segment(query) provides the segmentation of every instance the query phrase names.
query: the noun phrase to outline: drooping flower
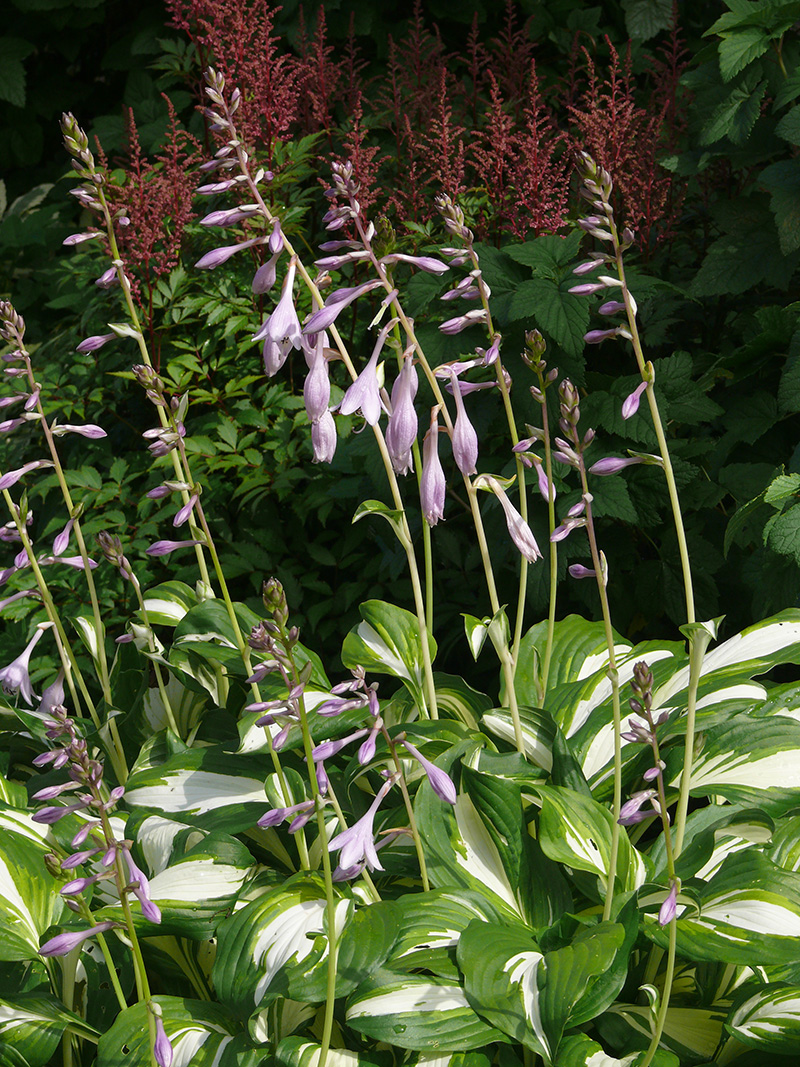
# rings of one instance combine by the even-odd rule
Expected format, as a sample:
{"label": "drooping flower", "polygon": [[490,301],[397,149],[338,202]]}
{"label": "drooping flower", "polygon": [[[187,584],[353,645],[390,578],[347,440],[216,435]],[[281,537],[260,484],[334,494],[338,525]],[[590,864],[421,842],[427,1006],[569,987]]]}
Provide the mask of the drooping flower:
{"label": "drooping flower", "polygon": [[313,462],[332,462],[335,453],[337,441],[337,434],[334,417],[327,409],[320,417],[312,423],[311,434],[313,453]]}
{"label": "drooping flower", "polygon": [[418,421],[414,405],[414,400],[417,389],[417,373],[413,365],[412,355],[408,354],[392,389],[392,410],[385,436],[387,448],[395,473],[404,474],[413,468],[411,450],[417,437]]}
{"label": "drooping flower", "polygon": [[499,482],[490,475],[482,475],[473,483],[477,487],[488,487],[494,493],[504,510],[508,530],[513,542],[526,560],[531,564],[543,556],[529,526],[517,509],[513,506]]}
{"label": "drooping flower", "polygon": [[171,1043],[165,1031],[161,1016],[156,1016],[156,1038],[153,1050],[156,1062],[161,1067],[170,1067],[173,1061],[174,1051]]}
{"label": "drooping flower", "polygon": [[265,369],[269,375],[274,374],[284,363],[290,348],[300,349],[302,342],[302,336],[299,321],[293,299],[293,288],[296,269],[296,258],[292,256],[283,285],[282,294],[277,306],[258,332],[253,337],[254,341],[264,340],[264,351]]}
{"label": "drooping flower", "polygon": [[120,847],[124,860],[127,866],[130,878],[129,887],[140,903],[143,916],[156,925],[161,922],[161,912],[157,905],[151,900],[149,892],[149,881],[144,873],[136,864],[125,842],[123,842]]}
{"label": "drooping flower", "polygon": [[637,387],[624,401],[622,407],[622,417],[627,420],[633,416],[638,410],[641,397],[647,387],[648,382],[642,381]]}
{"label": "drooping flower", "polygon": [[111,929],[117,924],[111,921],[103,921],[86,930],[65,932],[50,939],[42,945],[38,951],[41,956],[50,957],[66,955],[88,938]]}
{"label": "drooping flower", "polygon": [[352,414],[360,409],[366,422],[373,426],[378,423],[381,411],[380,386],[377,375],[378,359],[387,335],[397,320],[393,319],[383,327],[379,334],[369,361],[353,383],[348,388],[339,406],[339,412],[344,415]]}
{"label": "drooping flower", "polygon": [[404,738],[401,743],[407,750],[421,765],[424,769],[431,787],[438,797],[451,805],[455,805],[457,798],[455,785],[448,774],[423,756],[416,747]]}
{"label": "drooping flower", "polygon": [[330,400],[330,382],[327,359],[325,355],[325,334],[321,331],[316,337],[314,345],[306,347],[306,357],[310,368],[304,384],[304,401],[307,415],[312,422],[321,419],[324,413],[328,411],[328,407]]}
{"label": "drooping flower", "polygon": [[426,522],[431,526],[436,525],[443,518],[446,492],[446,482],[438,451],[438,438],[439,434],[438,417],[439,406],[432,409],[430,427],[423,442],[423,467],[420,486],[421,509]]}
{"label": "drooping flower", "polygon": [[678,882],[673,880],[670,884],[670,891],[659,911],[658,921],[661,926],[666,926],[676,917],[677,909]]}
{"label": "drooping flower", "polygon": [[361,296],[384,284],[379,280],[373,280],[354,287],[342,288],[331,293],[325,301],[325,306],[312,314],[303,328],[305,333],[315,333],[330,327],[342,311]]}
{"label": "drooping flower", "polygon": [[452,434],[452,449],[456,464],[463,475],[468,476],[477,472],[478,442],[477,434],[466,413],[462,395],[455,371],[451,368],[450,379],[456,405],[457,415]]}
{"label": "drooping flower", "polygon": [[5,693],[10,694],[19,693],[26,704],[33,706],[34,696],[28,668],[31,654],[45,630],[50,624],[46,626],[38,626],[28,644],[21,654],[13,661],[0,671],[0,684]]}

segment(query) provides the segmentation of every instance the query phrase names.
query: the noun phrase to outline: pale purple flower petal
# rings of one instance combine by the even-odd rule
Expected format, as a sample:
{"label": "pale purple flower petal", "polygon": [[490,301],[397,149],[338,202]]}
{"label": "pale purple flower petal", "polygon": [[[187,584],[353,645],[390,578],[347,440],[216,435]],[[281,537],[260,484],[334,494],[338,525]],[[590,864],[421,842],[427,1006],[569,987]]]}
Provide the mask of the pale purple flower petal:
{"label": "pale purple flower petal", "polygon": [[195,540],[174,541],[166,540],[159,540],[147,548],[146,554],[157,557],[167,555],[179,548],[194,546],[201,543]]}
{"label": "pale purple flower petal", "polygon": [[426,272],[436,274],[442,274],[446,272],[450,269],[449,265],[441,261],[431,257],[423,256],[414,256],[398,253],[392,253],[380,259],[382,264],[389,264],[397,262],[402,262],[416,267]]}
{"label": "pale purple flower petal", "polygon": [[317,463],[322,462],[330,463],[333,459],[335,453],[337,441],[337,433],[334,419],[330,411],[325,411],[320,418],[312,423],[311,434],[313,453],[313,462]]}
{"label": "pale purple flower petal", "polygon": [[360,409],[367,423],[374,426],[378,423],[381,411],[380,388],[377,376],[378,358],[390,328],[394,325],[396,320],[391,320],[380,332],[369,361],[356,379],[347,390],[339,406],[340,414],[347,415],[352,414]]}
{"label": "pale purple flower petal", "polygon": [[100,426],[93,424],[76,425],[68,424],[58,425],[52,427],[52,432],[54,436],[59,437],[69,433],[74,433],[93,440],[105,438],[107,434]]}
{"label": "pale purple flower petal", "polygon": [[589,473],[602,476],[612,475],[617,473],[629,466],[639,464],[643,462],[641,458],[637,457],[622,458],[612,457],[606,457],[593,464],[589,469]]}
{"label": "pale purple flower petal", "polygon": [[93,352],[101,348],[110,341],[114,339],[117,335],[113,333],[101,335],[93,335],[88,337],[77,346],[76,351],[83,353]]}
{"label": "pale purple flower petal", "polygon": [[666,926],[676,917],[677,909],[677,901],[678,889],[677,882],[672,880],[669,893],[659,911],[658,921],[661,926]]}
{"label": "pale purple flower petal", "polygon": [[377,855],[373,839],[374,829],[374,820],[379,806],[385,796],[398,779],[394,774],[382,785],[370,807],[363,817],[351,827],[330,840],[328,847],[331,852],[340,849],[339,866],[344,869],[348,869],[364,862],[370,870],[383,870]]}
{"label": "pale purple flower petal", "polygon": [[257,269],[252,282],[252,291],[256,294],[264,294],[270,291],[272,287],[275,283],[277,271],[277,261],[279,257],[279,253],[275,253]]}
{"label": "pale purple flower petal", "polygon": [[324,333],[319,333],[317,337],[317,343],[307,353],[307,357],[310,361],[310,368],[305,380],[303,393],[306,412],[311,422],[319,420],[328,409],[330,398],[330,382],[328,364],[324,351]]}
{"label": "pale purple flower petal", "polygon": [[118,283],[118,278],[116,268],[112,266],[107,269],[98,279],[96,279],[94,284],[98,287],[106,290],[111,288]]}
{"label": "pale purple flower petal", "polygon": [[18,657],[0,671],[0,685],[5,693],[10,695],[18,693],[29,707],[35,701],[28,669],[31,655],[36,645],[45,631],[41,627],[37,627],[31,639],[26,647]]}
{"label": "pale purple flower petal", "polygon": [[579,564],[574,564],[569,566],[569,572],[572,577],[576,579],[590,578],[596,576],[596,571]]}
{"label": "pale purple flower petal", "polygon": [[471,326],[480,323],[486,324],[487,320],[487,315],[484,308],[470,310],[465,315],[450,319],[440,325],[439,330],[444,333],[450,335],[459,333]]}
{"label": "pale purple flower petal", "polygon": [[53,462],[49,460],[40,460],[27,463],[22,467],[15,470],[11,471],[0,477],[0,490],[9,489],[28,473],[33,470],[53,466]]}
{"label": "pale purple flower petal", "polygon": [[529,526],[515,507],[511,503],[499,482],[490,475],[481,475],[474,483],[476,487],[488,487],[496,496],[504,510],[508,530],[513,542],[526,560],[531,563],[543,556]]}
{"label": "pale purple flower petal", "polygon": [[156,1063],[161,1067],[171,1067],[174,1053],[172,1045],[165,1031],[161,1016],[156,1016],[156,1038],[153,1050]]}
{"label": "pale purple flower petal", "polygon": [[303,328],[303,333],[314,333],[328,328],[343,310],[362,295],[382,285],[381,280],[373,280],[354,287],[340,289],[329,295],[323,308],[313,313]]}

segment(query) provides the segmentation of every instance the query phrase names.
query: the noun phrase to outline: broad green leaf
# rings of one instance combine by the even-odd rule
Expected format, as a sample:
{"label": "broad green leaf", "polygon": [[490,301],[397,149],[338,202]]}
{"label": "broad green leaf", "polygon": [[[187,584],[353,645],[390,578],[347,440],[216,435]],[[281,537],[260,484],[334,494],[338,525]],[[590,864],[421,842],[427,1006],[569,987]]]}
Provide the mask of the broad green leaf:
{"label": "broad green leaf", "polygon": [[725,1028],[739,1041],[764,1051],[780,1055],[797,1055],[800,1051],[800,987],[780,983],[765,985],[732,1012]]}
{"label": "broad green leaf", "polygon": [[[298,1036],[288,1036],[281,1041],[275,1051],[275,1067],[318,1067],[322,1050],[320,1045]],[[388,1067],[387,1056],[370,1049],[355,1052],[340,1048],[329,1048],[326,1059],[327,1067]]]}
{"label": "broad green leaf", "polygon": [[[608,884],[613,820],[611,813],[590,797],[562,787],[545,785],[532,787],[540,796],[542,805],[539,822],[539,838],[543,851],[553,860],[569,867],[592,872],[600,878],[602,894]],[[619,838],[619,852],[616,871],[617,880],[623,890],[635,890],[646,880],[646,867],[639,852],[631,846],[624,828]]]}
{"label": "broad green leaf", "polygon": [[767,87],[766,81],[757,82],[757,75],[749,75],[731,89],[727,97],[720,102],[710,113],[700,134],[700,143],[707,145],[713,144],[727,137],[736,145],[742,145],[748,138],[760,114],[760,104]]}
{"label": "broad green leaf", "polygon": [[775,218],[782,252],[785,256],[800,248],[800,208],[798,208],[798,195],[800,195],[800,166],[795,159],[778,161],[765,168],[759,176],[759,182],[771,192],[770,206]]}
{"label": "broad green leaf", "polygon": [[238,755],[218,745],[179,752],[159,765],[133,770],[126,787],[126,803],[133,808],[143,808],[198,824],[205,829],[237,832],[253,827],[268,806],[262,781],[270,765],[258,758]]}
{"label": "broad green leaf", "polygon": [[28,992],[7,999],[0,997],[0,1062],[5,1062],[2,1057],[2,1049],[4,1042],[21,1053],[29,1067],[46,1067],[55,1053],[65,1029],[69,1027],[71,1032],[94,1041],[100,1036],[97,1030],[79,1016],[67,1010],[59,1000],[50,994],[38,992]]}
{"label": "broad green leaf", "polygon": [[[325,891],[320,879],[307,875],[298,875],[286,881],[282,887],[269,891],[246,905],[221,924],[218,931],[218,948],[213,971],[214,986],[221,1001],[239,1016],[245,1018],[258,1013],[278,997],[287,995],[288,972],[311,956],[313,965],[327,967],[327,935],[322,937],[327,928]],[[352,920],[354,908],[353,901],[340,899],[336,906],[337,936],[341,936],[346,924]]]}
{"label": "broad green leaf", "polygon": [[[757,851],[749,850],[729,856],[711,881],[693,885],[693,898],[682,892],[679,896],[677,931],[679,955],[695,960],[706,960],[759,967],[766,959],[772,964],[796,962],[797,939],[800,935],[800,874],[783,870]],[[644,930],[657,944],[667,945],[667,932],[659,926],[654,915],[647,915]]]}
{"label": "broad green leaf", "polygon": [[174,632],[173,651],[185,651],[212,663],[224,663],[227,670],[242,675],[246,673],[239,650],[238,638],[245,639],[262,619],[243,604],[235,604],[234,609],[238,624],[239,636],[235,632],[224,603],[220,600],[206,600],[191,608],[177,624]]}
{"label": "broad green leaf", "polygon": [[514,782],[462,767],[460,788],[455,806],[443,804],[426,782],[419,788],[415,803],[415,812],[424,844],[429,876],[433,885],[442,888],[461,887],[474,890],[486,898],[490,906],[501,913],[534,926],[550,926],[569,906],[569,894],[563,878],[555,865],[548,862],[528,833],[523,816],[520,786]]}
{"label": "broad green leaf", "polygon": [[625,22],[628,35],[632,40],[648,40],[662,31],[671,27],[673,19],[673,6],[671,0],[623,0],[623,8],[625,15]]}
{"label": "broad green leaf", "polygon": [[[773,814],[783,812],[800,803],[800,722],[778,715],[765,718],[755,718],[749,713],[730,716],[726,724],[706,730],[694,758],[689,789],[694,796],[720,795],[733,802],[749,803]],[[667,779],[673,787],[678,788],[682,774],[681,753],[673,751],[668,762]]]}
{"label": "broad green leaf", "polygon": [[28,55],[35,50],[35,46],[22,38],[0,35],[0,100],[6,101],[19,108],[24,108],[26,100],[26,77],[23,62]]}
{"label": "broad green leaf", "polygon": [[[548,713],[539,709],[522,706],[518,708],[525,755],[532,763],[548,772],[553,769],[553,746],[556,734],[556,727]],[[482,717],[482,723],[489,732],[513,744],[515,743],[515,733],[512,715],[508,708],[494,708]]]}
{"label": "broad green leaf", "polygon": [[[638,1067],[644,1058],[645,1051],[628,1054],[619,1059],[606,1053],[600,1045],[585,1034],[567,1035],[560,1044],[554,1067]],[[657,1049],[651,1061],[652,1067],[679,1067],[679,1060],[675,1055],[662,1049]]]}
{"label": "broad green leaf", "polygon": [[518,286],[510,302],[509,317],[512,321],[527,320],[548,334],[570,356],[580,356],[584,347],[583,337],[588,328],[590,306],[585,299],[561,289],[556,282],[547,278],[531,278]]}
{"label": "broad green leaf", "polygon": [[185,583],[174,581],[168,581],[148,590],[143,600],[150,624],[174,626],[183,619],[190,610],[198,604],[198,598],[194,591]]}
{"label": "broad green leaf", "polygon": [[510,1037],[543,1056],[548,1063],[554,1059],[565,1028],[586,1022],[610,1003],[618,990],[608,986],[606,1002],[593,1003],[589,1014],[581,1010],[581,1000],[596,976],[607,972],[625,939],[624,927],[606,922],[583,929],[571,944],[550,952],[542,952],[525,927],[513,927],[477,920],[470,924],[459,941],[458,960],[465,977],[465,990],[472,1006]]}
{"label": "broad green leaf", "polygon": [[352,521],[354,523],[369,515],[376,515],[386,520],[392,528],[400,543],[405,547],[411,545],[405,530],[402,511],[390,508],[382,502],[374,500],[368,500],[361,503],[354,514]]}
{"label": "broad green leaf", "polygon": [[[377,600],[363,602],[360,608],[362,622],[347,635],[342,646],[342,661],[347,668],[362,666],[369,672],[388,674],[400,678],[420,708],[428,708],[425,693],[422,640],[417,617],[405,609]],[[431,663],[436,656],[436,642],[429,634],[427,638]]]}
{"label": "broad green leaf", "polygon": [[[38,958],[38,949],[48,928],[59,921],[64,911],[64,901],[57,891],[57,887],[45,866],[44,857],[53,850],[43,837],[38,840],[33,838],[35,824],[31,823],[26,827],[20,827],[21,831],[4,829],[0,837],[0,960],[29,960]],[[4,813],[7,818],[10,812],[6,808]]]}
{"label": "broad green leaf", "polygon": [[720,71],[724,81],[728,82],[747,66],[769,49],[772,36],[758,28],[754,27],[727,34],[719,45],[719,55]]}
{"label": "broad green leaf", "polygon": [[[236,1052],[242,1048],[242,1038],[234,1036],[236,1032],[235,1022],[224,1008],[208,1001],[198,1001],[180,997],[156,996],[154,1000],[161,1008],[164,1029],[172,1044],[175,1064],[189,1064],[193,1067],[235,1067],[237,1062]],[[118,1014],[112,1025],[100,1038],[97,1048],[96,1067],[145,1067],[152,1062],[152,1050],[146,1003],[140,1002]]]}
{"label": "broad green leaf", "polygon": [[[711,1063],[722,1037],[725,1012],[702,1007],[680,1007],[671,1005],[667,1010],[661,1044],[670,1053],[678,1057],[681,1063]],[[602,1037],[614,1048],[633,1048],[646,1049],[650,1043],[652,1031],[652,1010],[649,1006],[615,1003],[596,1023]],[[603,1061],[599,1061],[598,1067],[607,1067]]]}
{"label": "broad green leaf", "polygon": [[790,557],[796,563],[800,563],[800,505],[795,504],[776,517],[766,533],[765,543],[769,548],[778,553]]}
{"label": "broad green leaf", "polygon": [[347,1002],[346,1019],[350,1027],[375,1041],[381,1041],[393,1046],[416,1050],[434,1050],[439,1053],[467,1051],[503,1039],[503,1035],[483,1021],[471,1007],[460,984],[429,976],[398,974],[383,968],[356,990]]}

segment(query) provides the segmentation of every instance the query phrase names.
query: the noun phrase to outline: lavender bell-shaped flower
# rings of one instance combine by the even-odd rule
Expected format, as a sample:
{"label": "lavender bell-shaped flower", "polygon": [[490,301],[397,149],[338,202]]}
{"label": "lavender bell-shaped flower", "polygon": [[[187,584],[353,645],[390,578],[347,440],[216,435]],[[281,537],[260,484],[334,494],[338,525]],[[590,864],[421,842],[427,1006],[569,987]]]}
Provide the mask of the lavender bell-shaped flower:
{"label": "lavender bell-shaped flower", "polygon": [[330,382],[328,370],[328,363],[324,353],[325,341],[325,335],[321,332],[313,338],[315,344],[305,347],[307,361],[310,368],[304,384],[304,401],[307,414],[312,423],[320,419],[327,412],[330,399]]}
{"label": "lavender bell-shaped flower", "polygon": [[281,368],[287,357],[290,348],[300,348],[302,343],[302,335],[299,321],[293,300],[293,289],[296,270],[296,258],[292,257],[284,280],[282,294],[277,306],[258,332],[253,337],[253,341],[264,340],[263,354],[265,370],[268,376],[272,376]]}
{"label": "lavender bell-shaped flower", "polygon": [[431,526],[436,525],[443,517],[446,492],[446,482],[438,451],[438,439],[439,435],[438,416],[439,407],[432,408],[430,427],[423,442],[423,467],[420,485],[421,509],[426,522]]}
{"label": "lavender bell-shaped flower", "polygon": [[328,846],[330,851],[340,849],[339,864],[340,868],[347,870],[354,868],[363,862],[370,870],[383,870],[377,855],[373,838],[374,834],[374,820],[379,806],[385,796],[398,779],[399,775],[392,775],[379,790],[365,815],[351,827],[331,839]]}
{"label": "lavender bell-shaped flower", "polygon": [[420,763],[424,770],[432,788],[438,797],[451,805],[455,805],[457,798],[455,785],[447,773],[425,758],[413,744],[404,738],[402,743],[412,757]]}
{"label": "lavender bell-shaped flower", "polygon": [[412,356],[408,354],[392,389],[392,410],[385,436],[387,448],[395,473],[405,474],[413,468],[411,450],[417,438],[418,424],[417,414],[414,408],[414,400],[418,386],[416,369],[414,368]]}
{"label": "lavender bell-shaped flower", "polygon": [[369,361],[356,379],[347,390],[339,406],[339,412],[344,415],[352,414],[360,409],[366,422],[373,426],[378,423],[381,411],[380,388],[377,373],[378,359],[387,335],[397,320],[393,319],[384,326],[379,334]]}
{"label": "lavender bell-shaped flower", "polygon": [[456,464],[463,475],[467,476],[477,473],[478,441],[477,434],[466,413],[462,395],[455,371],[451,369],[450,376],[453,393],[455,400],[457,415],[452,434],[452,445],[453,453]]}
{"label": "lavender bell-shaped flower", "polygon": [[334,418],[330,411],[326,410],[320,417],[312,423],[311,433],[313,452],[313,462],[317,463],[322,462],[330,463],[333,459],[335,453],[337,441],[337,433]]}
{"label": "lavender bell-shaped flower", "polygon": [[490,475],[482,475],[473,482],[476,488],[489,488],[496,496],[504,510],[508,530],[513,542],[526,560],[531,564],[543,556],[530,528],[517,509],[512,505],[500,483]]}

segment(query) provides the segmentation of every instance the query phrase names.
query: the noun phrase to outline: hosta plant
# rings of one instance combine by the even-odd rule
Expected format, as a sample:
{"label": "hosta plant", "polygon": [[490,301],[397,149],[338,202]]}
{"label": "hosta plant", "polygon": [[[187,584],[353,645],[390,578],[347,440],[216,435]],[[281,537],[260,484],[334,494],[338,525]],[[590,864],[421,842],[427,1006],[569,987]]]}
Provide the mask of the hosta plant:
{"label": "hosta plant", "polygon": [[[719,620],[698,621],[677,481],[658,404],[658,368],[644,353],[624,258],[637,236],[615,220],[612,177],[587,154],[577,160],[588,211],[569,236],[542,235],[535,250],[556,277],[565,320],[590,323],[586,299],[599,295],[605,327],[586,330],[585,343],[626,345],[638,383],[620,406],[623,420],[646,408],[658,451],[604,456],[601,429],[585,425],[578,388],[544,359],[546,343],[532,322],[522,362],[530,380],[510,380],[475,237],[458,203],[441,196],[439,246],[413,255],[361,206],[358,177],[349,161],[334,161],[326,196],[328,237],[314,263],[287,234],[269,176],[236,124],[242,94],[209,69],[207,116],[215,142],[199,194],[214,199],[204,222],[229,234],[195,264],[210,271],[245,251],[257,257],[252,284],[269,308],[252,330],[267,376],[281,375],[292,352],[306,364],[303,399],[315,460],[328,463],[353,426],[374,442],[380,479],[353,519],[378,524],[405,560],[412,597],[405,605],[367,598],[335,664],[324,662],[303,640],[281,581],[265,573],[261,611],[232,600],[221,560],[217,520],[203,505],[203,450],[193,447],[191,395],[172,392],[153,364],[117,236],[129,221],[107,197],[107,174],[74,117],[65,115],[62,132],[80,182],[73,191],[92,219],[71,242],[96,241],[109,251],[106,281],[120,301],[83,350],[114,342],[153,419],[145,437],[163,536],[146,550],[155,562],[182,552],[197,564],[194,584],[169,576],[142,588],[133,559],[112,523],[88,540],[87,502],[75,503],[59,450],[65,434],[102,448],[102,426],[58,422],[58,401],[37,378],[35,348],[11,303],[0,304],[9,415],[2,432],[40,434],[41,456],[0,476],[8,517],[2,606],[27,623],[27,645],[0,673],[5,694],[0,859],[0,1053],[8,1065],[356,1067],[366,1065],[598,1067],[762,1062],[800,1052],[800,722],[800,689],[785,666],[800,662],[800,610],[787,610],[718,641]],[[686,623],[672,640],[631,644],[613,628],[606,589],[615,579],[593,522],[604,480],[649,465],[663,482],[679,551]],[[462,589],[463,635],[438,628],[433,580],[441,523],[455,511],[471,522],[486,590]],[[570,565],[570,580],[595,583],[598,618],[557,617],[558,552],[567,538],[586,561]],[[482,469],[480,411],[488,403],[504,411],[509,441],[503,470]],[[99,593],[106,574],[121,582],[127,598],[125,629],[107,633]],[[533,567],[549,574],[549,617],[526,619],[526,586]],[[67,569],[81,586],[85,609],[65,618],[51,575]],[[464,677],[436,670],[440,643],[458,640],[464,652]],[[46,519],[32,512],[26,487],[39,477],[55,478]],[[501,603],[497,576],[511,546],[517,599]],[[477,687],[470,663],[493,656],[490,686]],[[360,318],[353,346],[336,329],[346,312]],[[519,430],[520,393],[536,419]],[[439,296],[457,311],[436,325]],[[535,503],[548,541],[531,530]]]}

